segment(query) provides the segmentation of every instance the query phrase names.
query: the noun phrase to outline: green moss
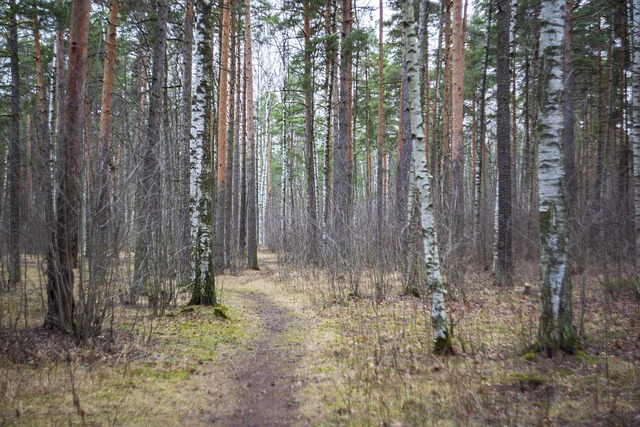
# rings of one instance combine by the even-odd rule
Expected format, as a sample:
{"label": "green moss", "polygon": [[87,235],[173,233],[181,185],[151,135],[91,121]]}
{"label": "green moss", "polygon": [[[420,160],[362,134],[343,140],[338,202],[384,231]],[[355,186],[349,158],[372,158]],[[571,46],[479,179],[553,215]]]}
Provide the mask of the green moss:
{"label": "green moss", "polygon": [[132,376],[158,380],[177,381],[186,379],[189,375],[188,371],[183,369],[165,370],[158,370],[153,367],[140,367],[134,368],[131,372]]}
{"label": "green moss", "polygon": [[434,342],[433,352],[437,355],[454,355],[455,353],[450,335],[448,333],[443,337],[438,337]]}
{"label": "green moss", "polygon": [[526,351],[528,352],[524,353],[523,358],[528,361],[532,361],[536,359],[537,355],[537,352],[533,351]]}

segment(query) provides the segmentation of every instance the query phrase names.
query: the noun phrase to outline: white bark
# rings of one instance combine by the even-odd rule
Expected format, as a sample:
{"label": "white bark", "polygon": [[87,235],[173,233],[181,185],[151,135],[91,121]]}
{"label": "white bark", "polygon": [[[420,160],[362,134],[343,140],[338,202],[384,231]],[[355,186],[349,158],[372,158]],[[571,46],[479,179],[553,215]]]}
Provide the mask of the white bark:
{"label": "white bark", "polygon": [[407,57],[408,90],[411,118],[412,152],[412,167],[414,172],[415,184],[419,194],[421,234],[424,251],[424,261],[427,273],[427,283],[431,296],[432,311],[431,311],[434,340],[437,346],[448,342],[449,338],[446,327],[445,292],[441,277],[439,256],[434,216],[434,209],[431,186],[431,177],[427,170],[427,165],[424,140],[425,138],[421,108],[420,76],[418,63],[417,32],[412,2],[405,0],[402,2],[403,14],[403,24],[406,36]]}
{"label": "white bark", "polygon": [[[199,287],[212,269],[210,265],[212,246],[212,223],[207,221],[211,214],[212,207],[211,190],[211,164],[205,157],[205,152],[208,148],[210,130],[206,125],[206,96],[211,84],[205,68],[205,62],[211,53],[205,51],[211,47],[205,39],[205,33],[202,9],[196,8],[194,15],[194,67],[193,86],[195,90],[192,107],[192,116],[190,150],[191,175],[190,184],[191,208],[190,206],[192,245],[191,264],[192,284]],[[197,2],[200,6],[205,5],[204,10],[211,10],[208,0]]]}
{"label": "white bark", "polygon": [[539,344],[544,348],[555,348],[572,349],[574,336],[571,321],[571,303],[570,280],[568,272],[568,251],[567,212],[564,192],[563,137],[564,130],[562,113],[564,90],[563,57],[565,0],[544,0],[540,14],[541,25],[540,40],[540,103],[539,120],[537,132],[539,146],[538,159],[539,205],[541,244],[541,312],[539,338]]}

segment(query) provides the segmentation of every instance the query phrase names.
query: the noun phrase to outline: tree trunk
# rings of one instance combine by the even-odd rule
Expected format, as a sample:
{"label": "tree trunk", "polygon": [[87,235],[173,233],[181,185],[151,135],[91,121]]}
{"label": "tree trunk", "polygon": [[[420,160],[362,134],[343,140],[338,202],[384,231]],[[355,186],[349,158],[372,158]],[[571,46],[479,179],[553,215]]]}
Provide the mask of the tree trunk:
{"label": "tree trunk", "polygon": [[215,268],[217,272],[223,270],[225,263],[225,208],[227,144],[227,121],[229,62],[229,33],[230,19],[229,0],[222,0],[221,5],[221,22],[220,51],[218,99],[217,156],[217,190],[215,216],[215,229],[214,248]]}
{"label": "tree trunk", "polygon": [[[465,33],[464,29],[463,0],[453,0],[453,43],[452,116],[451,151],[452,159],[452,189],[450,211],[452,215],[452,254],[455,262],[461,262],[462,253],[461,249],[465,215],[464,190],[464,163],[463,140],[464,92],[464,65],[465,61],[464,46]],[[463,277],[458,277],[457,268],[449,274],[453,279],[455,273],[456,281],[461,281]]]}
{"label": "tree trunk", "polygon": [[384,202],[383,183],[384,169],[383,165],[385,126],[384,119],[384,57],[383,34],[383,1],[381,0],[379,6],[379,19],[378,52],[378,101],[377,146],[377,155],[376,159],[377,173],[377,184],[376,203],[378,238],[380,238],[384,217]]}
{"label": "tree trunk", "polygon": [[633,63],[632,67],[633,83],[633,96],[632,133],[632,141],[634,156],[634,178],[635,200],[635,238],[636,244],[636,292],[640,294],[640,6],[637,2],[633,2],[633,26],[632,31],[633,37],[632,41]]}
{"label": "tree trunk", "polygon": [[495,284],[501,286],[511,286],[513,265],[512,254],[512,206],[511,139],[510,106],[510,63],[509,40],[510,34],[509,27],[511,8],[509,0],[498,0],[497,68],[496,72],[497,80],[497,132],[498,190],[498,198],[496,259],[494,264]]}
{"label": "tree trunk", "polygon": [[427,275],[427,285],[431,292],[431,313],[434,342],[434,352],[438,354],[449,354],[453,351],[450,337],[446,326],[445,295],[444,287],[441,279],[439,254],[436,234],[431,186],[431,178],[427,171],[422,114],[420,104],[421,98],[419,65],[417,63],[417,44],[416,27],[412,2],[405,0],[402,2],[403,16],[403,26],[406,35],[408,80],[408,94],[410,103],[411,123],[413,146],[413,165],[415,176],[415,184],[419,193],[420,203],[420,214],[422,241],[424,250],[424,259]]}
{"label": "tree trunk", "polygon": [[88,338],[98,334],[101,328],[104,310],[100,306],[106,302],[104,298],[99,298],[98,293],[103,291],[106,287],[107,276],[110,263],[117,254],[112,210],[113,204],[112,196],[113,180],[111,174],[112,163],[111,159],[110,134],[111,111],[113,96],[113,90],[117,29],[119,4],[118,0],[111,0],[109,10],[106,34],[106,50],[103,77],[103,85],[99,133],[97,178],[92,192],[94,196],[91,201],[91,224],[89,228],[90,238],[90,269],[89,286],[86,292],[81,293],[80,303],[83,308],[81,315],[77,316],[78,323],[77,328],[80,336]]}
{"label": "tree trunk", "polygon": [[182,95],[183,108],[182,113],[181,152],[180,174],[181,178],[180,196],[181,229],[180,244],[178,285],[188,285],[191,274],[189,261],[192,241],[191,240],[190,198],[190,148],[191,138],[192,103],[193,27],[193,20],[194,8],[192,0],[186,0],[183,33]]}
{"label": "tree trunk", "polygon": [[[52,235],[54,228],[53,187],[51,168],[52,155],[52,144],[48,112],[47,98],[44,80],[44,75],[40,42],[39,27],[37,7],[33,4],[33,18],[34,48],[36,71],[36,79],[38,99],[38,112],[36,120],[37,135],[38,141],[38,168],[42,187],[44,206],[45,227],[49,234],[48,238],[50,243],[54,241]],[[47,251],[50,252],[49,246]]]}
{"label": "tree trunk", "polygon": [[16,16],[17,12],[16,0],[10,0],[9,5],[10,10],[9,23],[9,40],[11,79],[11,117],[8,160],[9,216],[9,272],[8,283],[10,287],[17,287],[21,280],[21,267],[20,263],[21,251],[21,205],[20,201],[21,187],[21,167],[22,169],[20,146],[20,70],[18,48],[18,32]]}
{"label": "tree trunk", "polygon": [[69,73],[63,114],[61,118],[61,133],[58,140],[58,163],[57,174],[58,188],[56,204],[57,212],[55,224],[55,240],[52,245],[52,253],[48,258],[47,279],[48,310],[45,319],[45,328],[60,330],[70,333],[75,333],[74,306],[74,297],[73,292],[74,284],[73,261],[75,257],[74,248],[77,248],[80,199],[80,167],[83,121],[83,110],[87,69],[88,36],[90,9],[90,0],[75,0],[72,7],[69,60]]}
{"label": "tree trunk", "polygon": [[572,353],[576,347],[576,337],[572,322],[571,295],[568,254],[567,210],[564,192],[565,174],[562,158],[562,148],[564,132],[562,115],[564,90],[563,61],[564,9],[566,0],[544,0],[540,14],[541,25],[540,38],[540,98],[537,138],[539,142],[538,165],[540,234],[541,242],[541,313],[538,337],[538,345],[549,354],[556,348]]}
{"label": "tree trunk", "polygon": [[318,226],[316,200],[316,181],[314,159],[314,148],[315,144],[314,140],[313,117],[313,76],[311,70],[311,59],[312,49],[310,35],[311,30],[310,21],[310,0],[304,0],[304,67],[303,88],[305,96],[305,149],[307,180],[307,198],[308,204],[307,208],[308,218],[308,242],[310,250],[309,256],[311,261],[315,261],[317,257],[317,246]]}
{"label": "tree trunk", "polygon": [[343,252],[348,241],[348,230],[350,222],[352,186],[352,176],[350,168],[351,158],[350,142],[351,138],[351,117],[350,113],[351,107],[350,102],[351,98],[350,73],[352,58],[351,48],[347,45],[352,26],[352,5],[351,0],[342,0],[342,21],[339,106],[339,129],[337,142],[334,152],[334,186],[333,190],[334,212],[334,231],[339,247]]}
{"label": "tree trunk", "polygon": [[211,113],[212,109],[212,83],[213,79],[212,46],[212,9],[210,0],[196,0],[194,13],[195,17],[194,39],[195,49],[195,71],[193,85],[195,89],[192,110],[192,124],[190,148],[191,156],[191,172],[190,189],[192,206],[191,211],[191,276],[192,295],[189,304],[216,305],[216,296],[214,263],[212,250],[213,240],[213,167],[212,163],[213,153],[211,138],[213,130]]}
{"label": "tree trunk", "polygon": [[225,214],[224,212],[225,224],[224,228],[225,236],[225,252],[226,266],[231,266],[231,256],[235,256],[234,245],[233,222],[238,220],[233,218],[233,186],[235,143],[235,124],[238,119],[236,115],[236,94],[237,90],[239,65],[237,60],[236,49],[236,42],[237,22],[236,13],[237,9],[236,4],[236,0],[231,0],[229,6],[231,14],[230,33],[230,47],[229,52],[231,56],[230,62],[229,123],[227,134],[226,180],[225,201]]}
{"label": "tree trunk", "polygon": [[332,190],[331,186],[332,166],[331,161],[333,129],[334,124],[332,123],[333,113],[333,99],[334,93],[333,88],[334,84],[335,64],[335,51],[334,44],[331,40],[333,23],[332,0],[327,0],[324,23],[325,27],[325,48],[326,52],[325,61],[325,91],[326,95],[325,112],[325,118],[327,129],[324,151],[324,198],[323,223],[325,231],[329,223],[331,208],[331,198]]}
{"label": "tree trunk", "polygon": [[257,216],[256,191],[255,155],[253,88],[252,57],[252,44],[250,16],[250,0],[245,0],[245,70],[246,92],[246,115],[247,161],[247,252],[248,268],[258,270],[257,247],[257,227],[256,214]]}

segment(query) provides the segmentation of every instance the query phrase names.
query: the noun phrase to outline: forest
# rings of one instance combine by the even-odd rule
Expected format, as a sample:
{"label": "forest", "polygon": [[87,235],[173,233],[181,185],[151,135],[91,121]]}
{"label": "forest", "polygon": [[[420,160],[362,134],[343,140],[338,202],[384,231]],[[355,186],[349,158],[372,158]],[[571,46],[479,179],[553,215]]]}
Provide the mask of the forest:
{"label": "forest", "polygon": [[640,2],[627,0],[0,0],[0,407],[0,425],[121,425],[326,426],[526,425],[629,426],[640,423]]}

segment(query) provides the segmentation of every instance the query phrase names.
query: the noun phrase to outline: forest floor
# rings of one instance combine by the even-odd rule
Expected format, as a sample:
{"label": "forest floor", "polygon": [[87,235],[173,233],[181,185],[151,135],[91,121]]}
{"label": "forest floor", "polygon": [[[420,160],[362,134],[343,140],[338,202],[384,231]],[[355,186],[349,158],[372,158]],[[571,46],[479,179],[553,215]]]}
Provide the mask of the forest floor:
{"label": "forest floor", "polygon": [[[43,313],[41,288],[24,295],[0,295],[2,319],[16,318],[15,327],[0,330],[0,425],[145,425],[296,426],[319,425],[384,426],[532,425],[611,426],[640,425],[640,310],[632,285],[624,281],[584,280],[585,287],[575,286],[575,320],[583,319],[583,348],[574,355],[556,354],[552,359],[526,350],[535,337],[539,297],[535,285],[525,292],[522,285],[507,289],[491,287],[488,275],[468,273],[464,286],[449,293],[449,309],[454,331],[455,356],[436,357],[432,353],[427,301],[402,294],[394,276],[376,276],[384,285],[387,298],[375,303],[372,272],[362,272],[356,279],[358,293],[352,292],[351,276],[310,269],[300,271],[278,262],[275,254],[260,252],[261,270],[221,275],[216,282],[225,317],[206,307],[177,307],[162,317],[151,318],[144,307],[119,306],[101,336],[80,347],[66,336],[49,334],[39,327]],[[19,317],[23,304],[29,306],[29,318]]]}

